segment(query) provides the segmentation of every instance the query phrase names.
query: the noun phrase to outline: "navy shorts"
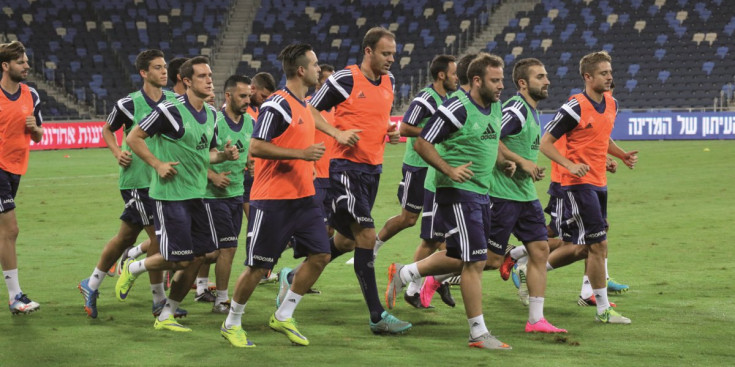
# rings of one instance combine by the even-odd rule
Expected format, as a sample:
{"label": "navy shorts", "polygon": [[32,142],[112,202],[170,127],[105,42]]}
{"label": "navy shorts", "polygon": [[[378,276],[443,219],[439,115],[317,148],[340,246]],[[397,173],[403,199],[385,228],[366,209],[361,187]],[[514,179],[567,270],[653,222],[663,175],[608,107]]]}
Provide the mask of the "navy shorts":
{"label": "navy shorts", "polygon": [[371,215],[371,211],[375,201],[379,186],[380,174],[373,174],[356,171],[343,171],[339,172],[330,172],[330,179],[332,187],[332,212],[328,222],[337,231],[341,234],[350,239],[354,239],[351,227],[351,223],[356,222],[363,228],[375,228],[374,220]]}
{"label": "navy shorts", "polygon": [[0,213],[4,213],[12,210],[16,207],[14,201],[19,185],[21,175],[11,173],[4,170],[0,169]]}
{"label": "navy shorts", "polygon": [[575,244],[593,244],[606,240],[607,229],[606,215],[607,217],[607,192],[587,188],[585,189],[574,189],[566,191],[564,201],[564,219],[562,227],[563,240]]}
{"label": "navy shorts", "polygon": [[237,247],[243,219],[242,201],[242,197],[238,196],[237,197],[217,199],[204,199],[204,205],[207,213],[211,236],[210,239],[212,243],[217,249]]}
{"label": "navy shorts", "polygon": [[434,224],[434,220],[437,208],[437,205],[435,199],[435,193],[425,189],[424,193],[423,210],[421,220],[420,238],[432,242],[444,242],[444,238],[441,233],[435,232]]}
{"label": "navy shorts", "polygon": [[492,203],[491,218],[492,227],[491,228],[489,242],[489,248],[499,249],[505,252],[511,233],[524,244],[535,241],[546,241],[548,240],[543,211],[539,200],[527,202],[522,202],[491,198]]}
{"label": "navy shorts", "polygon": [[401,207],[406,210],[413,213],[419,213],[422,211],[424,202],[424,183],[428,169],[424,167],[415,167],[404,164],[402,170],[403,178],[399,185],[397,195]]}
{"label": "navy shorts", "polygon": [[552,237],[562,237],[562,227],[563,211],[564,191],[562,188],[560,183],[555,182],[551,182],[547,193],[550,195],[548,203],[544,210],[545,213],[549,214],[550,218],[548,226],[551,230]]}
{"label": "navy shorts", "polygon": [[248,203],[250,200],[250,194],[254,179],[250,174],[250,171],[244,171],[244,180],[243,184],[244,188],[244,192],[242,197],[243,203]]}
{"label": "navy shorts", "polygon": [[329,189],[323,188],[315,187],[315,193],[314,200],[317,206],[320,208],[325,225],[328,221],[329,214],[331,210],[331,199]]}
{"label": "navy shorts", "polygon": [[191,199],[180,201],[155,201],[156,215],[154,219],[157,237],[161,253],[167,261],[175,262],[192,260],[196,256],[201,256],[216,250],[212,243],[207,213],[202,199]]}
{"label": "navy shorts", "polygon": [[437,198],[439,202],[435,216],[435,226],[438,232],[442,233],[446,239],[447,256],[459,259],[465,262],[487,261],[488,242],[491,226],[491,203],[487,202],[466,202],[444,203]]}
{"label": "navy shorts", "polygon": [[273,269],[289,241],[293,236],[294,257],[302,257],[307,254],[330,253],[330,245],[321,215],[321,210],[312,196],[304,198],[291,200],[268,200],[267,205],[261,205],[267,200],[251,202],[251,209],[248,221],[247,248],[247,258],[244,265],[268,269]]}
{"label": "navy shorts", "polygon": [[140,189],[126,189],[120,190],[125,206],[123,212],[120,217],[121,220],[135,225],[150,226],[154,224],[155,201],[149,197],[149,188],[142,188]]}

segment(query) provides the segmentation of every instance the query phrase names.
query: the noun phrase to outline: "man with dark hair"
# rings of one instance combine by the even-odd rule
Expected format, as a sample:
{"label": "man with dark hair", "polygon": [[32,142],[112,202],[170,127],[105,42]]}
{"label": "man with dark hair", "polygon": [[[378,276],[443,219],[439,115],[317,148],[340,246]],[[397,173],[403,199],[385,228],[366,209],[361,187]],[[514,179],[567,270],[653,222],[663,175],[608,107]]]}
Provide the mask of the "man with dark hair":
{"label": "man with dark hair", "polygon": [[469,64],[476,58],[477,54],[468,54],[459,59],[457,66],[457,73],[459,81],[460,88],[456,93],[465,93],[469,92],[470,86],[470,81],[467,76],[467,72],[469,67]]}
{"label": "man with dark hair", "polygon": [[[149,257],[159,252],[155,236],[155,229],[153,224],[154,202],[148,195],[153,169],[132,152],[126,141],[119,148],[114,132],[123,127],[125,136],[129,135],[132,129],[160,103],[167,101],[174,101],[176,97],[174,93],[161,89],[166,85],[167,79],[166,62],[162,51],[153,49],[141,52],[136,58],[135,65],[144,83],[141,89],[117,101],[104,126],[102,134],[106,143],[116,160],[119,167],[119,187],[125,206],[120,219],[120,227],[117,234],[109,240],[103,249],[97,264],[90,277],[81,281],[78,287],[85,300],[85,310],[90,317],[97,318],[96,301],[99,295],[99,290],[107,271],[124,252],[126,248],[134,245],[141,231],[145,231],[154,246],[149,246],[146,251]],[[153,314],[158,316],[166,300],[162,272],[149,272],[153,301]],[[186,315],[185,311],[181,310],[175,315],[178,317]]]}
{"label": "man with dark hair", "polygon": [[[433,192],[424,190],[424,182],[427,176],[428,165],[415,151],[413,146],[423,127],[436,110],[447,99],[447,95],[457,90],[456,58],[449,55],[440,55],[435,57],[430,65],[430,70],[433,80],[432,84],[421,90],[411,103],[403,118],[400,128],[400,135],[408,137],[403,160],[403,178],[398,188],[398,198],[402,208],[400,214],[389,219],[378,234],[374,252],[376,256],[381,245],[402,230],[415,225],[420,213],[424,211],[421,228],[421,243],[416,249],[414,256],[414,261],[419,261],[431,255],[443,243],[443,239],[435,236],[432,230],[434,198]],[[409,284],[404,295],[405,300],[413,306],[419,308],[423,307],[419,295],[421,283],[419,279]]]}
{"label": "man with dark hair", "polygon": [[[217,149],[224,149],[226,142],[230,141],[239,150],[239,158],[235,161],[228,161],[213,165],[208,170],[208,182],[204,202],[206,210],[212,219],[209,223],[213,241],[218,251],[215,268],[216,286],[216,294],[212,312],[225,314],[229,312],[228,282],[230,278],[232,262],[238,245],[238,240],[241,230],[243,210],[244,175],[248,175],[246,168],[248,156],[248,149],[254,123],[246,112],[251,93],[248,76],[232,75],[224,83],[225,107],[217,114]],[[197,288],[202,282],[206,291],[208,277],[197,278]]]}
{"label": "man with dark hair", "polygon": [[334,209],[330,221],[336,232],[333,240],[331,256],[332,260],[344,253],[355,250],[354,269],[370,313],[369,325],[372,332],[398,334],[411,328],[412,324],[397,319],[383,308],[378,294],[373,265],[376,234],[374,222],[371,213],[377,193],[382,165],[386,134],[393,144],[399,141],[399,132],[389,121],[394,93],[394,79],[389,70],[394,61],[396,43],[394,34],[382,27],[368,29],[363,41],[363,59],[361,65],[352,65],[332,75],[310,102],[314,108],[312,112],[316,121],[324,119],[318,112],[336,107],[335,126],[340,129],[355,129],[360,132],[359,142],[353,147],[338,146],[330,163],[330,176]]}
{"label": "man with dark hair", "polygon": [[[607,153],[616,157],[632,169],[637,161],[637,151],[626,152],[615,144],[610,138],[618,108],[617,102],[609,92],[613,80],[611,58],[607,52],[601,51],[585,55],[580,61],[580,73],[585,83],[584,92],[572,96],[559,110],[556,116],[546,127],[546,131],[540,141],[540,151],[561,167],[561,187],[564,194],[562,226],[563,241],[573,243],[587,259],[587,272],[596,302],[596,320],[603,323],[630,324],[631,320],[614,310],[608,299],[605,269],[605,255],[607,251],[607,188],[606,183]],[[561,154],[554,144],[561,138],[566,139],[565,153]],[[561,248],[553,253],[563,255]]]}
{"label": "man with dark hair", "polygon": [[276,84],[275,80],[271,74],[266,72],[259,72],[252,79],[251,90],[252,88],[252,96],[248,112],[254,120],[257,120],[260,106],[276,89]]}
{"label": "man with dark hair", "polygon": [[0,183],[0,255],[0,261],[9,297],[9,309],[12,314],[25,314],[38,310],[41,306],[36,302],[32,301],[23,293],[19,284],[16,248],[16,242],[19,230],[15,213],[15,198],[21,177],[27,171],[31,139],[37,143],[41,141],[44,133],[40,108],[40,99],[36,90],[21,82],[27,78],[30,68],[24,45],[19,40],[0,45],[0,67],[2,71],[0,101]]}
{"label": "man with dark hair", "polygon": [[[152,175],[150,191],[150,197],[156,200],[156,214],[154,221],[161,253],[148,257],[141,261],[126,260],[115,288],[116,297],[120,300],[125,300],[137,276],[148,270],[184,270],[179,280],[173,283],[166,304],[154,324],[155,330],[192,331],[174,320],[174,312],[188,292],[205,254],[215,251],[210,240],[211,235],[203,199],[207,184],[207,170],[210,165],[239,158],[238,149],[227,142],[223,151],[217,151],[216,110],[203,101],[212,93],[212,73],[206,57],[198,56],[189,60],[182,65],[180,72],[183,81],[187,87],[186,93],[174,100],[161,103],[131,131],[126,140],[135,154],[155,169],[156,174]],[[145,140],[150,136],[152,146],[149,150]]]}
{"label": "man with dark hair", "polygon": [[180,57],[181,58],[176,58],[170,61],[168,65],[168,77],[172,84],[172,91],[178,95],[182,95],[186,92],[186,87],[183,82],[180,75],[179,71],[182,64],[188,60],[188,58]]}
{"label": "man with dark hair", "polygon": [[494,248],[489,254],[488,240],[490,229],[490,202],[488,191],[493,183],[493,171],[498,168],[510,175],[515,171],[515,164],[507,161],[498,150],[501,116],[500,93],[503,88],[503,61],[498,56],[482,53],[473,60],[468,69],[468,77],[471,81],[471,89],[469,93],[450,98],[439,107],[437,111],[427,123],[415,145],[417,153],[437,171],[433,179],[436,190],[436,209],[435,228],[446,238],[447,250],[436,253],[420,262],[407,265],[392,264],[389,273],[386,302],[394,304],[396,295],[408,283],[425,275],[438,274],[460,270],[462,278],[461,285],[463,300],[470,329],[469,346],[487,349],[512,349],[492,336],[485,325],[482,309],[482,272],[486,267],[497,268],[502,261],[503,250]]}
{"label": "man with dark hair", "polygon": [[566,330],[557,328],[546,320],[543,313],[546,284],[546,264],[549,252],[544,214],[534,183],[545,177],[543,168],[537,166],[540,134],[540,122],[536,107],[539,101],[548,97],[548,87],[550,83],[543,63],[536,58],[527,58],[516,61],[512,74],[513,81],[518,89],[518,94],[505,102],[500,134],[500,148],[506,158],[514,161],[519,169],[513,177],[508,177],[497,171],[493,171],[494,184],[490,188],[492,225],[488,242],[493,246],[506,249],[511,233],[523,243],[528,252],[527,273],[527,288],[518,293],[525,305],[529,306],[529,317],[525,327],[525,332],[566,333]]}
{"label": "man with dark hair", "polygon": [[323,227],[320,209],[314,199],[313,171],[315,162],[324,154],[324,143],[314,143],[315,122],[305,100],[307,91],[318,83],[319,68],[316,55],[308,44],[292,44],[283,49],[279,56],[287,79],[285,88],[276,92],[262,104],[259,117],[254,127],[250,148],[251,154],[256,160],[257,173],[251,194],[252,208],[248,222],[248,234],[246,267],[238,279],[227,319],[221,325],[220,334],[236,347],[255,347],[242,328],[242,317],[246,303],[264,275],[275,266],[291,237],[295,237],[293,254],[298,257],[307,256],[286,294],[285,300],[270,318],[269,325],[273,330],[284,333],[293,344],[308,346],[310,341],[298,331],[293,314],[302,297],[318,278],[329,261],[329,242]]}

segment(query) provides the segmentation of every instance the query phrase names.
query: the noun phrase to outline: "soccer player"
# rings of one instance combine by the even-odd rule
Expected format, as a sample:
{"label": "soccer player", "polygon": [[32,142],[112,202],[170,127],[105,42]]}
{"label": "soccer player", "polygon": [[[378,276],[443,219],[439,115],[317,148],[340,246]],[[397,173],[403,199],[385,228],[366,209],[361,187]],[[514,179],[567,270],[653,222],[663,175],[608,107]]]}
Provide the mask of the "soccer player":
{"label": "soccer player", "polygon": [[[207,215],[203,200],[207,183],[207,170],[210,165],[239,158],[238,149],[227,142],[224,151],[217,151],[216,110],[203,101],[212,93],[212,73],[206,57],[197,56],[184,63],[179,71],[187,89],[186,93],[173,101],[161,103],[131,131],[126,140],[133,152],[157,171],[151,178],[150,197],[156,200],[156,213],[154,220],[160,253],[140,261],[126,260],[115,288],[116,297],[120,300],[125,300],[137,276],[148,270],[184,270],[179,281],[173,283],[166,304],[154,323],[155,330],[192,331],[174,320],[174,312],[189,290],[205,254],[212,252]],[[152,148],[148,148],[145,139],[150,137]]]}
{"label": "soccer player", "polygon": [[[88,278],[81,281],[78,287],[85,300],[84,309],[90,317],[96,318],[98,313],[96,305],[100,287],[106,275],[105,269],[109,269],[129,246],[134,245],[139,234],[143,231],[155,242],[155,229],[153,224],[154,204],[148,193],[153,169],[132,152],[127,143],[123,140],[122,148],[118,146],[114,132],[123,127],[126,137],[131,130],[161,102],[175,100],[176,95],[172,92],[162,90],[167,81],[167,73],[165,57],[163,51],[152,49],[138,53],[135,65],[144,82],[141,89],[117,101],[103,128],[103,138],[116,160],[119,167],[119,187],[125,207],[120,217],[120,227],[117,234],[107,242],[103,249],[97,264]],[[158,314],[165,303],[165,292],[161,272],[150,272],[153,299],[153,313]],[[149,246],[147,250],[150,256],[158,252],[157,246]],[[185,315],[180,312],[178,316]]]}
{"label": "soccer player", "polygon": [[374,27],[367,31],[362,43],[364,57],[360,65],[352,65],[333,74],[310,102],[314,108],[312,112],[316,120],[324,120],[318,112],[336,107],[335,126],[340,129],[360,129],[360,141],[354,146],[337,146],[330,162],[330,175],[334,212],[329,223],[336,229],[330,258],[334,259],[346,252],[354,250],[354,269],[370,314],[369,326],[373,333],[401,333],[411,328],[410,323],[399,320],[383,309],[378,293],[373,265],[376,233],[371,211],[377,194],[383,158],[386,134],[392,143],[398,143],[399,133],[389,120],[394,94],[394,79],[389,70],[394,61],[396,50],[395,34],[382,27]]}
{"label": "soccer player", "polygon": [[271,74],[266,72],[259,72],[252,79],[251,89],[252,91],[251,99],[248,110],[248,114],[250,114],[254,121],[257,120],[261,104],[276,90],[276,84],[275,80]]}
{"label": "soccer player", "polygon": [[[217,125],[218,129],[217,149],[224,149],[226,142],[231,141],[239,151],[239,158],[235,161],[228,161],[213,165],[208,169],[208,182],[204,202],[208,215],[211,216],[210,225],[213,240],[218,250],[215,267],[216,287],[216,298],[213,305],[212,311],[216,313],[229,313],[228,287],[233,259],[237,248],[242,222],[242,199],[244,191],[243,176],[247,162],[247,154],[253,127],[253,123],[246,111],[250,100],[250,78],[233,74],[225,81],[224,90],[226,105],[218,115]],[[207,280],[205,276],[204,282],[206,287]],[[196,279],[198,287],[200,279]]]}
{"label": "soccer player", "polygon": [[318,278],[329,261],[329,241],[324,230],[320,207],[314,199],[315,190],[313,182],[314,164],[325,153],[324,143],[314,143],[315,121],[305,100],[308,89],[316,85],[319,73],[318,59],[309,44],[292,44],[283,49],[279,56],[287,79],[285,88],[276,92],[261,105],[261,110],[253,131],[250,152],[255,159],[257,172],[251,193],[252,210],[248,222],[248,232],[246,268],[238,279],[229,313],[220,330],[222,336],[235,347],[255,347],[242,328],[242,317],[247,302],[263,276],[276,265],[278,259],[292,236],[296,238],[294,252],[297,257],[307,256],[296,275],[284,301],[270,318],[269,327],[286,335],[293,344],[308,346],[310,341],[297,329],[293,314],[302,297]]}
{"label": "soccer player", "polygon": [[536,107],[539,101],[547,98],[549,82],[547,72],[542,62],[534,58],[527,58],[516,61],[512,74],[513,81],[518,89],[518,94],[508,100],[504,104],[500,135],[501,142],[500,147],[505,157],[515,162],[519,169],[513,177],[508,177],[498,170],[493,171],[493,183],[490,187],[492,224],[488,244],[498,249],[506,249],[511,233],[524,244],[529,254],[527,280],[530,296],[529,317],[525,328],[525,332],[566,333],[564,329],[556,328],[545,319],[543,313],[546,284],[546,264],[549,252],[544,214],[533,182],[544,178],[544,168],[537,167],[540,133],[540,122]]}
{"label": "soccer player", "polygon": [[[482,309],[482,273],[488,258],[488,238],[490,234],[490,201],[488,192],[493,179],[493,171],[499,156],[498,149],[501,114],[500,95],[503,88],[503,61],[497,56],[481,53],[471,63],[468,70],[468,77],[471,81],[470,93],[451,98],[442,104],[423,129],[415,147],[420,156],[436,170],[435,181],[437,206],[435,224],[438,231],[444,234],[447,244],[447,256],[462,261],[461,280],[461,289],[470,330],[469,347],[489,349],[512,349],[509,345],[500,341],[489,332],[484,321]],[[420,276],[418,268],[415,264],[404,266],[392,264],[390,268],[388,293],[395,301],[395,294],[403,285]]]}
{"label": "soccer player", "polygon": [[[587,271],[597,305],[596,320],[605,323],[629,324],[631,320],[623,316],[611,307],[608,300],[604,263],[605,253],[607,248],[606,225],[607,192],[606,183],[606,157],[608,152],[622,160],[628,167],[633,167],[637,160],[636,151],[626,152],[615,145],[610,145],[610,137],[617,112],[617,102],[608,92],[613,79],[612,75],[611,58],[607,52],[601,51],[585,55],[580,61],[580,73],[585,83],[584,92],[573,96],[559,110],[555,118],[548,125],[540,143],[540,150],[548,157],[561,166],[561,184],[564,191],[564,240],[586,248],[587,256]],[[553,145],[560,137],[566,137],[566,152],[563,156]]]}
{"label": "soccer player", "polygon": [[0,45],[0,64],[2,71],[0,102],[0,230],[0,261],[9,297],[9,309],[12,314],[27,314],[40,309],[40,305],[30,299],[23,293],[19,283],[16,249],[16,242],[19,230],[15,213],[15,198],[21,177],[27,171],[31,139],[37,143],[41,141],[44,133],[40,108],[40,99],[36,90],[21,82],[27,78],[30,68],[24,46],[19,40]]}
{"label": "soccer player", "polygon": [[[444,241],[432,234],[430,222],[433,217],[433,192],[425,192],[424,183],[427,176],[428,164],[415,152],[413,145],[427,121],[436,111],[438,107],[447,99],[447,95],[457,90],[458,83],[456,59],[449,55],[437,55],[430,65],[430,72],[433,79],[433,83],[420,91],[418,95],[414,98],[404,116],[400,128],[400,135],[408,137],[406,144],[403,162],[403,177],[398,189],[398,196],[402,209],[400,214],[389,219],[380,231],[376,240],[375,255],[384,242],[391,238],[400,231],[414,225],[423,209],[426,209],[426,223],[422,224],[421,243],[417,248],[414,254],[414,261],[419,261],[431,255]],[[404,297],[407,302],[417,308],[423,308],[419,294],[421,287],[420,279],[408,284]]]}

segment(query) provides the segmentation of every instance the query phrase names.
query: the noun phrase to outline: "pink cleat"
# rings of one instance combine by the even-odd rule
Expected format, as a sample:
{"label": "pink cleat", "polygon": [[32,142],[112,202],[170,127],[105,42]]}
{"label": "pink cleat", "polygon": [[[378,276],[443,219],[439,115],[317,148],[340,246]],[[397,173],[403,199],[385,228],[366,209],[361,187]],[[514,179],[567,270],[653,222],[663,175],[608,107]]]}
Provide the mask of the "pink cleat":
{"label": "pink cleat", "polygon": [[420,300],[422,306],[428,308],[430,305],[433,297],[437,290],[441,285],[441,283],[437,281],[433,276],[427,276],[421,288],[420,293]]}
{"label": "pink cleat", "polygon": [[548,333],[567,333],[567,330],[558,328],[549,323],[545,318],[543,318],[537,322],[532,324],[528,321],[525,328],[525,332],[529,333],[533,332]]}

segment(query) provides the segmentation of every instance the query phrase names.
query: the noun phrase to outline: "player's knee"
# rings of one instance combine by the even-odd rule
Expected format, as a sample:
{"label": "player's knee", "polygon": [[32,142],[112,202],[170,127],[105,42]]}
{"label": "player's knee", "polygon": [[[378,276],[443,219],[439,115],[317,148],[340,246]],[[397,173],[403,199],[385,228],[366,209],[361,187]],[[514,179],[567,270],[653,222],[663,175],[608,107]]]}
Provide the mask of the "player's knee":
{"label": "player's knee", "polygon": [[206,254],[204,257],[204,263],[209,264],[215,263],[220,253],[220,250],[216,250]]}
{"label": "player's knee", "polygon": [[485,263],[484,269],[487,270],[493,270],[497,269],[502,265],[504,258],[505,257],[492,253],[488,253],[488,257]]}
{"label": "player's knee", "polygon": [[331,259],[331,255],[327,253],[320,253],[318,254],[313,254],[309,255],[309,261],[311,262],[316,266],[323,270],[327,265]]}

